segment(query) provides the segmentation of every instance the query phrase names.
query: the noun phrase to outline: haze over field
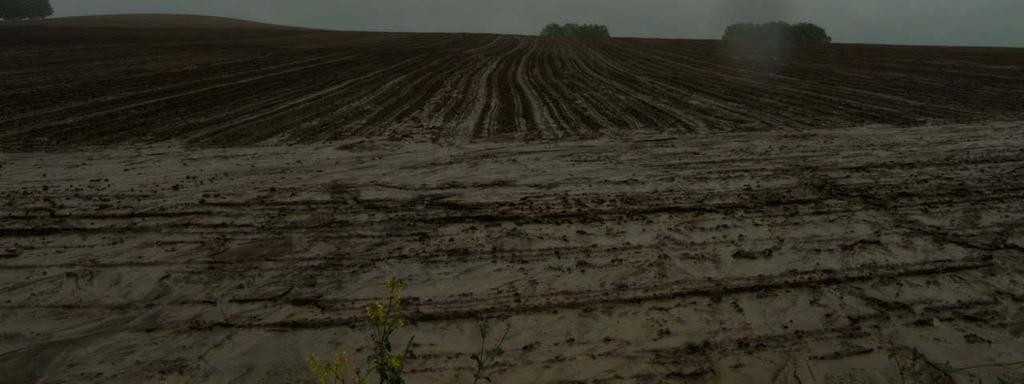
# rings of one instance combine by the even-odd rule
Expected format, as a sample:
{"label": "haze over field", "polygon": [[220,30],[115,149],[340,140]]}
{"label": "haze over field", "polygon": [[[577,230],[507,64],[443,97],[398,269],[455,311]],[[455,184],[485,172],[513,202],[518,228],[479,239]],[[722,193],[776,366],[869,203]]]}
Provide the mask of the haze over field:
{"label": "haze over field", "polygon": [[616,36],[688,38],[718,38],[726,25],[737,21],[764,21],[776,19],[790,21],[813,21],[827,27],[837,42],[993,46],[1024,46],[1024,23],[1019,22],[1020,15],[1024,15],[1024,2],[1017,0],[871,0],[855,1],[833,0],[638,0],[429,0],[305,0],[298,4],[273,0],[156,0],[141,2],[118,0],[52,0],[57,16],[71,16],[97,14],[163,12],[215,15],[302,26],[341,29],[435,32],[477,32],[534,34],[548,21],[569,21],[608,24]]}

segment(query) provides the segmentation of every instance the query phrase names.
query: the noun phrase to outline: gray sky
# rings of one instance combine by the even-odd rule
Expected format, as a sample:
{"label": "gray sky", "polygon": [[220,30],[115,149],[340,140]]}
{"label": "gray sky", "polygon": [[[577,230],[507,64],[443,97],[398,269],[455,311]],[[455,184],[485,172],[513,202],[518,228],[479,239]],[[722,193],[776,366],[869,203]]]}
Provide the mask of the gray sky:
{"label": "gray sky", "polygon": [[589,22],[607,24],[615,36],[686,38],[718,38],[725,25],[741,21],[812,21],[825,27],[837,42],[1001,46],[1024,46],[1024,0],[51,0],[58,17],[94,14],[163,12],[226,16],[281,24],[349,30],[383,30],[437,32],[480,32],[534,34],[549,22]]}

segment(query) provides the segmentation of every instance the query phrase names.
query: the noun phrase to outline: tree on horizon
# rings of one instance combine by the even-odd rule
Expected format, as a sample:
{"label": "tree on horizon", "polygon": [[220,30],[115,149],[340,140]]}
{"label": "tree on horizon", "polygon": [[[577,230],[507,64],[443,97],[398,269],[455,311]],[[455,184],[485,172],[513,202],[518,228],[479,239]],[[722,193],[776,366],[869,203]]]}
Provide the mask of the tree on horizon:
{"label": "tree on horizon", "polygon": [[41,19],[53,15],[53,9],[49,0],[0,0],[0,19],[7,20]]}
{"label": "tree on horizon", "polygon": [[830,43],[832,39],[823,28],[815,24],[806,22],[793,25],[782,21],[776,21],[761,24],[749,23],[741,23],[729,25],[721,39],[725,41],[737,41],[751,43],[774,44],[825,44]]}
{"label": "tree on horizon", "polygon": [[540,35],[547,37],[562,37],[585,38],[609,38],[610,34],[607,26],[596,24],[584,24],[568,23],[561,25],[557,23],[551,23],[544,27]]}

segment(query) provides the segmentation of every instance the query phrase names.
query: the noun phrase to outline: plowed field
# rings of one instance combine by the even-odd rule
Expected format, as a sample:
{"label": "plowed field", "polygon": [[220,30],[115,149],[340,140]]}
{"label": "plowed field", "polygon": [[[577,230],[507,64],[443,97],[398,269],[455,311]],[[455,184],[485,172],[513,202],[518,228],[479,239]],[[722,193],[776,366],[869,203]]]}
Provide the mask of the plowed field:
{"label": "plowed field", "polygon": [[901,383],[900,370],[889,351],[915,348],[930,365],[951,364],[956,381],[967,383],[1024,379],[1024,149],[1022,50],[841,45],[797,50],[784,57],[730,53],[715,42],[660,40],[561,41],[519,36],[355,33],[263,28],[195,29],[0,26],[0,227],[0,383],[254,383],[309,382],[303,359],[311,353],[366,352],[365,306],[380,296],[387,276],[403,278],[410,325],[397,338],[417,335],[409,375],[412,383],[470,383],[480,317],[513,326],[494,379],[496,383]]}
{"label": "plowed field", "polygon": [[0,143],[6,147],[43,149],[51,147],[172,140],[211,145],[245,145],[271,140],[305,143],[358,136],[423,137],[439,141],[460,142],[507,137],[520,139],[585,138],[647,129],[675,133],[688,133],[848,127],[869,124],[915,125],[937,121],[963,122],[1020,116],[1024,98],[1024,50],[843,45],[799,49],[775,56],[731,51],[716,41],[622,39],[573,41],[497,35],[358,33],[264,29],[85,28],[19,25],[3,27],[0,43]]}

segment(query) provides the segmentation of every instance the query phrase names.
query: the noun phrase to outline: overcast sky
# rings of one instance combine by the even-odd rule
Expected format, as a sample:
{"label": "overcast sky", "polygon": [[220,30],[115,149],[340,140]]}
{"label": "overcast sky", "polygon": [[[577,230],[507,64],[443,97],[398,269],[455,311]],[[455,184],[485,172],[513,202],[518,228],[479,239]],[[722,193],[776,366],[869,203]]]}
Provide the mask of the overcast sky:
{"label": "overcast sky", "polygon": [[337,29],[442,32],[478,32],[534,34],[551,21],[607,24],[615,36],[685,38],[718,38],[725,25],[741,21],[812,21],[825,27],[837,42],[1001,46],[1024,46],[1024,0],[51,0],[58,17],[95,14],[164,12],[226,16],[282,24]]}

